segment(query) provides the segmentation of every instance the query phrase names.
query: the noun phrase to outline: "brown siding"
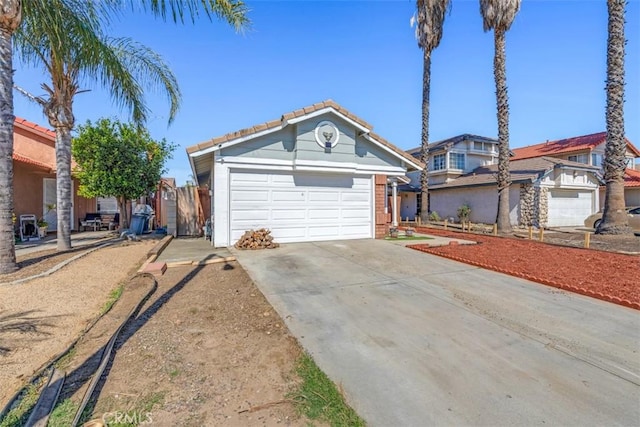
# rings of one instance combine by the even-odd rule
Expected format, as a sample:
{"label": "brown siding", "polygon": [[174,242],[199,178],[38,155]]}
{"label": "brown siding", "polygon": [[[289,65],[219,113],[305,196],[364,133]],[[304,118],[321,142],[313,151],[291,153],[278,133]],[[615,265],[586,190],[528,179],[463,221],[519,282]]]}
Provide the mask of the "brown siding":
{"label": "brown siding", "polygon": [[388,216],[384,211],[386,192],[386,175],[375,175],[375,239],[384,238],[388,231]]}

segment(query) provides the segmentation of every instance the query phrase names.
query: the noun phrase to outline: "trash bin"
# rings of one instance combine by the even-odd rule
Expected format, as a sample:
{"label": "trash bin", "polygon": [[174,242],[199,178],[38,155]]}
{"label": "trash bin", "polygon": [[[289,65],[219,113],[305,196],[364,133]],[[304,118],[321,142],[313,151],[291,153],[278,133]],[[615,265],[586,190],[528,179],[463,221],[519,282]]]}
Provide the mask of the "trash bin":
{"label": "trash bin", "polygon": [[133,213],[132,217],[130,229],[131,233],[137,235],[141,235],[145,228],[145,224],[148,224],[149,215],[140,213]]}

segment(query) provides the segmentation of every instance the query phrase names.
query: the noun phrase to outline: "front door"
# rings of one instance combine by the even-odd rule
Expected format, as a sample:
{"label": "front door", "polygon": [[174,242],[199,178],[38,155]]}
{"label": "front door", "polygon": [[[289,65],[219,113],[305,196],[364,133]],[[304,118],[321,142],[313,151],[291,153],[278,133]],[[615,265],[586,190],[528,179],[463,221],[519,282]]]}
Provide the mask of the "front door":
{"label": "front door", "polygon": [[[57,231],[57,215],[56,206],[57,200],[56,189],[57,187],[55,178],[43,178],[43,217],[48,223],[48,231]],[[70,216],[70,221],[71,229],[74,230],[74,210],[72,205]],[[74,184],[72,180],[71,185],[71,194],[74,195]]]}

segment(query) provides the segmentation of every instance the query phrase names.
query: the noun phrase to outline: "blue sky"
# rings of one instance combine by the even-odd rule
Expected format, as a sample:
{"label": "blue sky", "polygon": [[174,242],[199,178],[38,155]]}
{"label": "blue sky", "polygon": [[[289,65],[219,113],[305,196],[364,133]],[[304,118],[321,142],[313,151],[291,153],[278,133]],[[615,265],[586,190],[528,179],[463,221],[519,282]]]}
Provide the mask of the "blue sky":
{"label": "blue sky", "polygon": [[[297,1],[248,1],[253,28],[240,35],[223,23],[203,20],[183,25],[162,22],[139,13],[129,14],[109,30],[113,36],[128,36],[149,46],[162,55],[177,75],[184,99],[176,121],[167,128],[167,104],[162,94],[148,94],[153,112],[148,126],[154,138],[165,138],[179,146],[168,166],[168,174],[184,184],[191,173],[184,147],[276,118],[287,112],[330,98],[373,125],[376,132],[405,150],[420,145],[422,58],[409,23],[416,1]],[[605,130],[605,94],[607,13],[605,0],[525,0],[507,37],[507,76],[510,105],[510,144],[515,147]],[[430,142],[465,133],[497,137],[493,68],[493,34],[483,32],[478,1],[454,0],[451,14],[446,17],[443,40],[432,56]],[[640,0],[630,0],[627,7],[627,36],[625,127],[628,138],[640,147]],[[78,124],[108,116],[127,120],[127,114],[111,102],[109,94],[87,81],[90,92],[78,95],[73,107]],[[26,69],[16,61],[15,83],[39,95],[43,93],[39,86],[46,78],[39,69]],[[15,94],[15,115],[49,126],[39,107]]]}

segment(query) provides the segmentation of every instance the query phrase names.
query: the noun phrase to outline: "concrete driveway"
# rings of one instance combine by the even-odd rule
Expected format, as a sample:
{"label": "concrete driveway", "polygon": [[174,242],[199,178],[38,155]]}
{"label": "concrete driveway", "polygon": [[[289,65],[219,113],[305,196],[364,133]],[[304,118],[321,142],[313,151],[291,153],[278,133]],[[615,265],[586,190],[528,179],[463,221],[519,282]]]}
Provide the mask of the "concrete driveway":
{"label": "concrete driveway", "polygon": [[238,259],[308,352],[333,381],[342,386],[352,407],[372,426],[478,425],[538,425],[587,426],[640,425],[640,312],[426,254],[381,240],[357,240],[336,242],[288,244],[274,250],[234,251]]}

